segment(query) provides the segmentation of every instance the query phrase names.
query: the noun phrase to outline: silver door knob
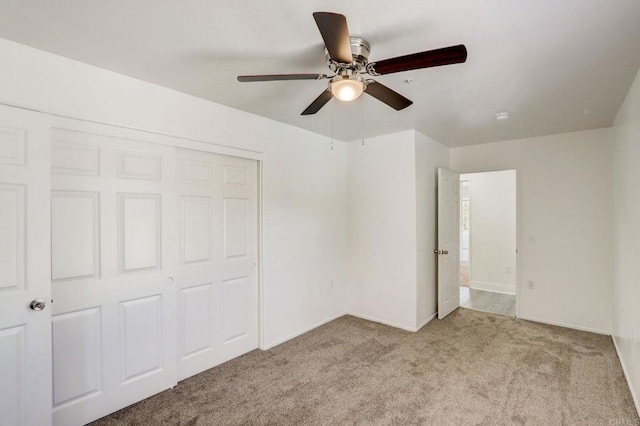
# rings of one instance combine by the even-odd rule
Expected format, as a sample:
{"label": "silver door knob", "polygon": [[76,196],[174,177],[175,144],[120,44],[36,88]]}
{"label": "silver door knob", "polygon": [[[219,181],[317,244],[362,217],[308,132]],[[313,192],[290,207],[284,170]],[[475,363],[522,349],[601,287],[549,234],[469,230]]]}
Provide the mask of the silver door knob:
{"label": "silver door knob", "polygon": [[46,305],[46,303],[44,299],[43,299],[37,298],[39,299],[35,299],[30,303],[29,308],[35,311],[40,311],[44,309]]}

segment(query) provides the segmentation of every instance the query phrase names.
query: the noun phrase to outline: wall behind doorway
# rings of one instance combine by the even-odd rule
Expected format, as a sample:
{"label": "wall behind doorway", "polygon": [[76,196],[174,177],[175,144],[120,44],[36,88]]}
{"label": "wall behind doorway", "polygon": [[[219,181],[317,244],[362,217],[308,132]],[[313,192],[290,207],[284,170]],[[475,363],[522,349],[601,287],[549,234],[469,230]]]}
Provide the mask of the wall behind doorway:
{"label": "wall behind doorway", "polygon": [[471,264],[470,287],[476,289],[513,294],[516,292],[516,170],[511,170],[468,174],[461,175],[461,180],[468,180],[470,188],[470,252]]}
{"label": "wall behind doorway", "polygon": [[[518,262],[519,287],[518,298],[520,318],[566,326],[606,334],[611,332],[611,321],[613,258],[613,131],[607,128],[457,148],[450,150],[451,168],[463,172],[518,169],[518,223],[520,239]],[[534,288],[529,288],[528,281],[534,282]]]}

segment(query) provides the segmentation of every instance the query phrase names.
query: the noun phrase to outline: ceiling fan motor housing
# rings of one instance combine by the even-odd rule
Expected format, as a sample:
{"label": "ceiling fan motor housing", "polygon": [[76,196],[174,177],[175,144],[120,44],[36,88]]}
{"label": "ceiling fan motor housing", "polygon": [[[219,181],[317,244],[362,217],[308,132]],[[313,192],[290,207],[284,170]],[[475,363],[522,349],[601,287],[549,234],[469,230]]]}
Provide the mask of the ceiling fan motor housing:
{"label": "ceiling fan motor housing", "polygon": [[348,71],[356,72],[364,70],[367,64],[370,53],[370,44],[365,40],[359,37],[352,37],[350,39],[350,43],[353,60],[351,64],[341,64],[333,60],[332,60],[326,47],[325,47],[324,51],[327,65],[333,72]]}

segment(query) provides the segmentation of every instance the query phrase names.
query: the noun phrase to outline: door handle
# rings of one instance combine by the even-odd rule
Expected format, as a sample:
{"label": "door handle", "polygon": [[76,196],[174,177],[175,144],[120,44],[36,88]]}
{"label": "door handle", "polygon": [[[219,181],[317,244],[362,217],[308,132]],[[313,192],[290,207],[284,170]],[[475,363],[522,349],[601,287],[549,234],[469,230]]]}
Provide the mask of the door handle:
{"label": "door handle", "polygon": [[30,303],[29,308],[35,311],[40,311],[44,309],[46,305],[46,303],[44,299],[38,298],[39,299],[35,299]]}
{"label": "door handle", "polygon": [[448,250],[441,250],[435,249],[434,252],[435,254],[442,255],[448,255]]}

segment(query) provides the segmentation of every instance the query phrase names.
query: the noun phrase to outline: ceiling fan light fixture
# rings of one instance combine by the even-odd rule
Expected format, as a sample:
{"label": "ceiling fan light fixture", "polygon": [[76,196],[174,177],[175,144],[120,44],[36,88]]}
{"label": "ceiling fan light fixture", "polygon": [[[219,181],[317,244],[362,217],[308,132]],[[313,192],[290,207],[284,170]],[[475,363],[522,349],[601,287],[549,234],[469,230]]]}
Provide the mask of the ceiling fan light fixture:
{"label": "ceiling fan light fixture", "polygon": [[348,102],[356,99],[363,93],[365,86],[364,78],[356,75],[350,76],[346,75],[344,76],[337,76],[332,79],[329,85],[329,88],[333,96],[342,101]]}

